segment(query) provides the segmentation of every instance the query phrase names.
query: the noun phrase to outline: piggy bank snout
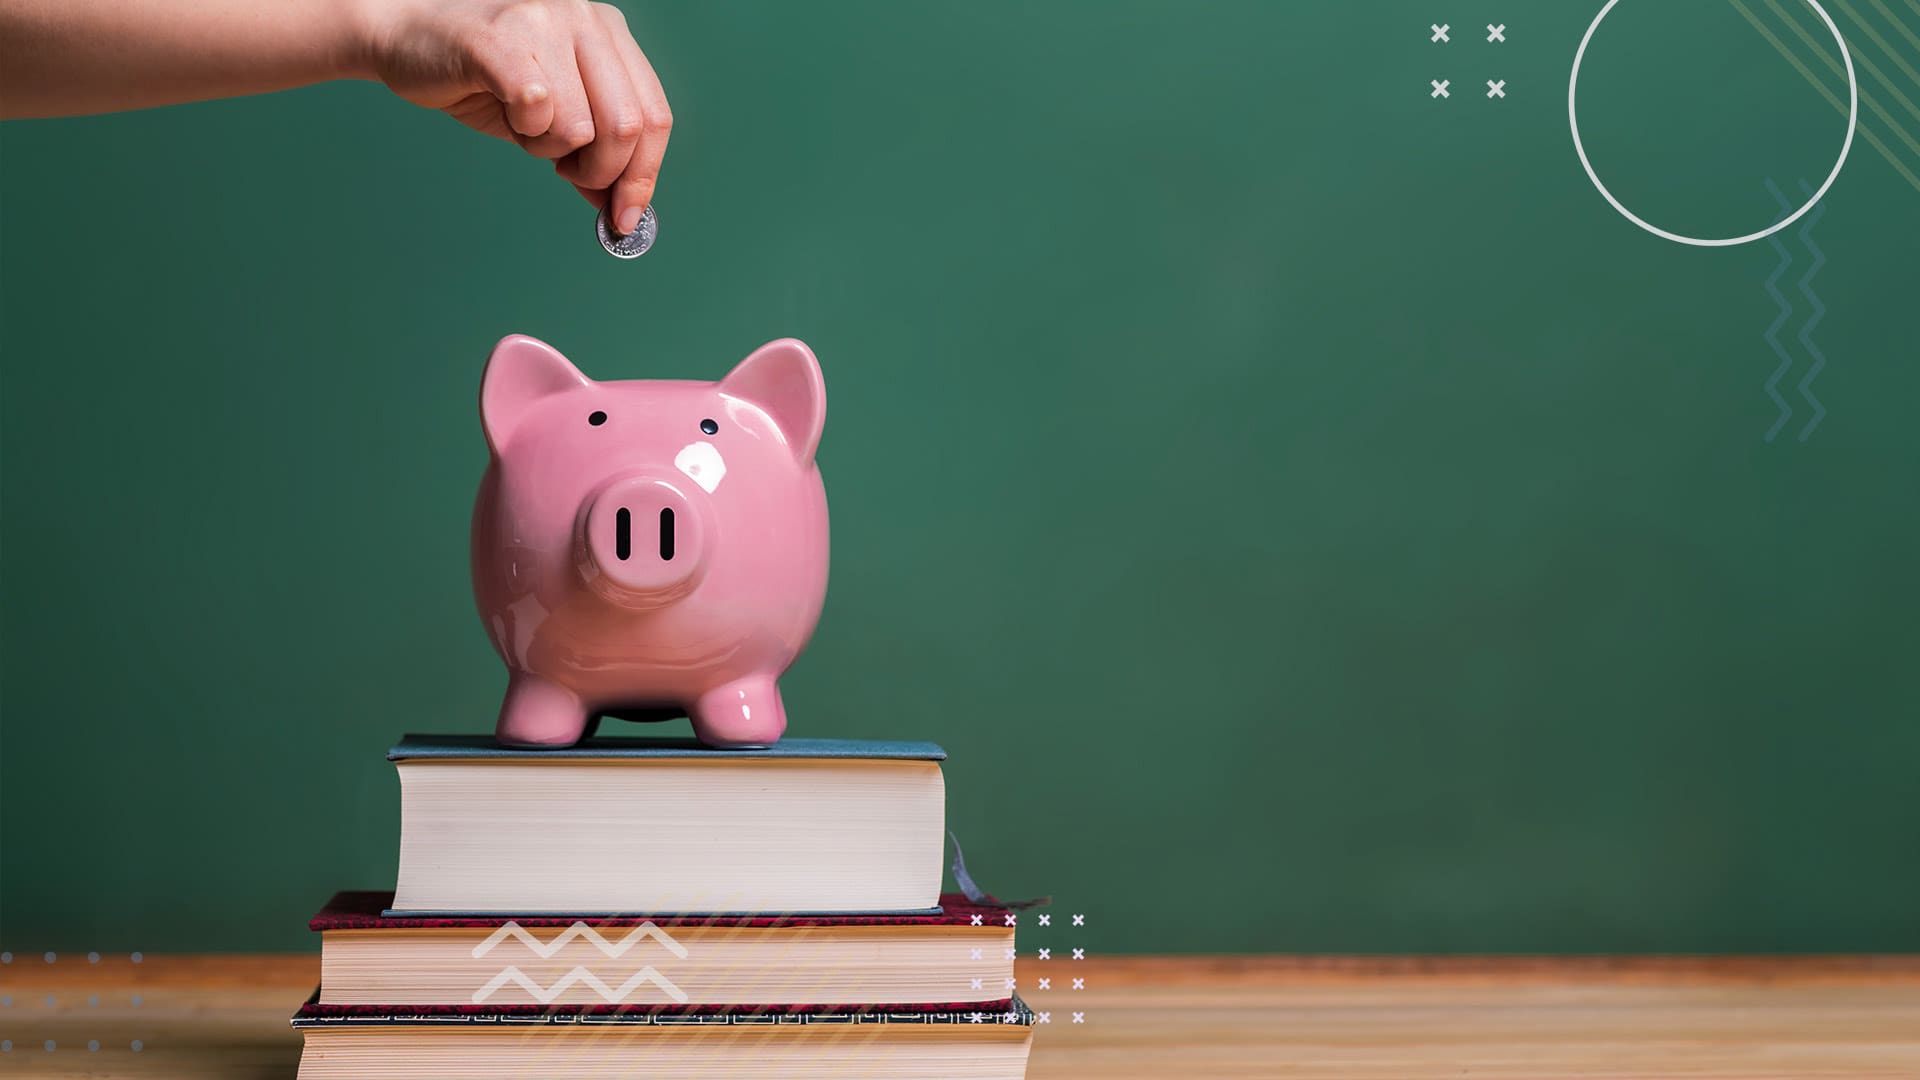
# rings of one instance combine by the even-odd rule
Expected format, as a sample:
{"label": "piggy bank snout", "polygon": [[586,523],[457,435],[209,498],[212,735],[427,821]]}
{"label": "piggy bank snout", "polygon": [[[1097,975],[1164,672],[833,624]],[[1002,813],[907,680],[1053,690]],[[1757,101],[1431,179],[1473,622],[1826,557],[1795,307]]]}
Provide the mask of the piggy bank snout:
{"label": "piggy bank snout", "polygon": [[584,556],[582,570],[592,585],[614,601],[639,606],[655,606],[675,600],[696,586],[704,568],[706,535],[703,507],[695,502],[684,479],[652,474],[629,474],[613,480],[588,499],[582,519]]}

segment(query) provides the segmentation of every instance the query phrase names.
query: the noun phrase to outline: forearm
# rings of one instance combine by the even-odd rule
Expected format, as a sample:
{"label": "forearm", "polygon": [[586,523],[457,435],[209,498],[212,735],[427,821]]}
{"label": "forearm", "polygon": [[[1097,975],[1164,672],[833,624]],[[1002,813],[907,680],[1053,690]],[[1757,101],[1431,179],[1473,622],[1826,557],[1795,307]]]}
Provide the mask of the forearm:
{"label": "forearm", "polygon": [[371,64],[355,0],[0,0],[0,117],[55,116],[113,111],[279,90],[332,79],[371,76]]}

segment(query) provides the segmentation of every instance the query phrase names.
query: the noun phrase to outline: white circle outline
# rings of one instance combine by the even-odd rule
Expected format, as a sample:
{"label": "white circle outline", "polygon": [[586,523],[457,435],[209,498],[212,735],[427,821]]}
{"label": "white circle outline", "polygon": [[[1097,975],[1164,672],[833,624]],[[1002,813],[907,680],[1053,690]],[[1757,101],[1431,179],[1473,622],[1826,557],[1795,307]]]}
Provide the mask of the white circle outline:
{"label": "white circle outline", "polygon": [[1849,84],[1850,108],[1846,135],[1838,158],[1831,172],[1815,194],[1795,212],[1770,227],[1744,236],[1722,239],[1704,239],[1673,233],[1649,223],[1628,210],[1604,185],[1588,159],[1578,130],[1576,104],[1577,83],[1584,54],[1592,36],[1619,0],[1608,0],[1583,35],[1574,59],[1568,93],[1569,122],[1575,148],[1586,174],[1599,192],[1616,211],[1643,230],[1673,242],[1700,247],[1729,247],[1765,238],[1788,227],[1811,210],[1826,194],[1840,174],[1849,154],[1857,125],[1859,93],[1853,62],[1844,37],[1832,18],[1817,0],[1807,0],[1839,44]]}

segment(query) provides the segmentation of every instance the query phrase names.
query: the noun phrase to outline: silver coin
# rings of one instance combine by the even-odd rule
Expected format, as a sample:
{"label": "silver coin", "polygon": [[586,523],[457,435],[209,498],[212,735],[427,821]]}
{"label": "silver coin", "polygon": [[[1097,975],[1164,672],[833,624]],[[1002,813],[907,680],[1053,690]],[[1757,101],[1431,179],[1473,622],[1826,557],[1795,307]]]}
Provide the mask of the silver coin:
{"label": "silver coin", "polygon": [[623,259],[637,258],[651,248],[657,236],[657,218],[650,204],[644,211],[635,229],[630,233],[623,235],[615,230],[609,218],[609,208],[602,208],[597,217],[596,230],[600,244],[608,253]]}

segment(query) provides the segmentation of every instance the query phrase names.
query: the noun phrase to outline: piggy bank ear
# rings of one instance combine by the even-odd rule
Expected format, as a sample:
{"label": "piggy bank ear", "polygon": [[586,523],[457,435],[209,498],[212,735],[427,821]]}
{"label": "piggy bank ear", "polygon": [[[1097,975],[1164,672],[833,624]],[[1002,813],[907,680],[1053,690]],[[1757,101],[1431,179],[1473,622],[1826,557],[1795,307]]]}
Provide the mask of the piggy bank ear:
{"label": "piggy bank ear", "polygon": [[483,426],[489,446],[497,453],[505,444],[515,425],[531,406],[547,396],[567,390],[591,385],[591,381],[550,345],[526,335],[510,335],[499,342],[491,353],[483,375],[480,404]]}
{"label": "piggy bank ear", "polygon": [[823,432],[825,408],[824,379],[815,356],[807,345],[795,339],[781,339],[762,346],[738,364],[718,385],[722,393],[742,399],[765,411],[775,422],[797,460],[804,465],[812,461]]}

